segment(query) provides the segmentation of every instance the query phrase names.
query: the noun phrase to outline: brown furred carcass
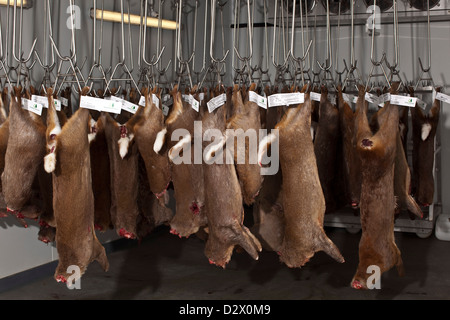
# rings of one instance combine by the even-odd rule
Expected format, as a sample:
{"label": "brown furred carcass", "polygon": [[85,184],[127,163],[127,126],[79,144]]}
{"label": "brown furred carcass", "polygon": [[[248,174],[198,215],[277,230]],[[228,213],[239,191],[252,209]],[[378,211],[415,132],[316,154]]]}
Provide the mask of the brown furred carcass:
{"label": "brown furred carcass", "polygon": [[338,85],[337,98],[337,103],[339,111],[340,127],[342,139],[343,169],[345,187],[347,195],[347,203],[350,204],[353,209],[357,209],[359,207],[361,188],[361,168],[360,159],[356,152],[356,126],[355,122],[356,116],[356,111],[354,112],[348,103],[344,100],[342,92],[342,87]]}
{"label": "brown furred carcass", "polygon": [[[233,251],[236,246],[242,247],[252,258],[257,260],[259,256],[258,254],[262,249],[261,244],[243,223],[244,217],[244,212],[242,194],[234,165],[233,159],[225,147],[221,153],[218,149],[211,160],[206,161],[203,167],[205,195],[205,205],[208,222],[208,238],[205,247],[205,254],[210,263],[224,268],[231,258]],[[227,110],[223,105],[210,112],[204,111],[202,119],[203,148],[204,154],[220,140],[224,139],[226,127],[226,118]],[[222,90],[217,89],[211,96],[223,93],[223,87]]]}
{"label": "brown furred carcass", "polygon": [[[282,243],[278,251],[281,261],[291,268],[304,266],[318,251],[323,251],[342,264],[344,259],[336,246],[327,236],[323,228],[323,223],[325,211],[325,201],[320,183],[310,128],[311,124],[311,103],[309,93],[305,93],[305,102],[287,109],[282,119],[275,127],[278,131],[278,137],[272,133],[268,136],[267,140],[272,146],[277,142],[279,147],[279,156],[282,173],[282,202],[285,221],[285,228]],[[306,84],[301,91],[306,92]]]}
{"label": "brown furred carcass", "polygon": [[[164,127],[164,115],[161,107],[153,103],[152,95],[155,94],[159,101],[161,101],[161,89],[156,87],[151,90],[148,88],[142,88],[142,94],[145,98],[145,104],[139,121],[134,124],[135,139],[142,162],[140,168],[141,182],[139,190],[145,196],[141,200],[140,205],[151,206],[152,208],[151,216],[146,215],[147,210],[143,210],[143,218],[147,219],[148,226],[142,228],[148,231],[141,230],[141,232],[148,232],[155,227],[167,223],[172,219],[174,212],[168,207],[170,199],[169,193],[167,191],[171,181],[171,175],[169,161],[166,148],[162,142],[159,152],[154,150],[155,141],[160,138],[164,140],[164,136],[158,136],[158,134]],[[143,181],[142,175],[146,176],[147,181]]]}
{"label": "brown furred carcass", "polygon": [[108,113],[102,112],[100,120],[104,127],[110,162],[111,208],[111,221],[118,235],[130,239],[135,239],[137,234],[136,230],[139,213],[138,197],[139,193],[139,178],[138,167],[139,154],[137,145],[134,140],[135,135],[134,128],[135,124],[140,121],[140,118],[143,112],[143,108],[139,108],[137,112],[129,118],[127,122],[123,124],[119,123]]}
{"label": "brown furred carcass", "polygon": [[234,85],[232,95],[233,113],[231,118],[227,120],[227,132],[233,131],[233,137],[227,141],[227,143],[232,139],[234,147],[234,159],[237,173],[243,196],[244,204],[248,206],[252,205],[260,190],[262,183],[261,169],[257,161],[257,149],[259,141],[259,130],[261,129],[260,108],[256,103],[248,99],[249,91],[255,92],[256,84],[252,83],[246,95],[245,104],[240,89],[238,85]]}
{"label": "brown furred carcass", "polygon": [[338,199],[336,197],[338,193],[337,184],[339,164],[338,153],[340,145],[339,109],[331,103],[328,98],[328,90],[326,86],[322,85],[321,92],[321,97],[319,105],[317,129],[314,138],[314,149],[320,182],[322,187],[326,205],[326,213],[336,211]]}
{"label": "brown furred carcass", "polygon": [[41,213],[41,209],[33,194],[33,184],[36,180],[38,170],[43,163],[43,158],[45,154],[45,134],[46,128],[40,117],[26,110],[21,107],[21,88],[15,88],[15,93],[11,95],[9,122],[9,131],[6,151],[5,154],[5,163],[4,170],[2,174],[2,190],[7,208],[7,212],[15,216],[26,227],[28,225],[24,218],[36,219]]}
{"label": "brown furred carcass", "polygon": [[361,161],[361,168],[362,178],[360,202],[360,210],[362,233],[359,245],[359,263],[355,274],[351,282],[351,287],[358,289],[366,289],[371,285],[366,282],[371,274],[369,268],[377,267],[381,274],[395,266],[401,276],[404,272],[402,259],[400,251],[395,243],[394,232],[394,220],[396,203],[394,191],[394,175],[396,154],[398,145],[399,121],[399,106],[386,103],[382,111],[378,115],[377,119],[379,128],[377,132],[373,133],[369,125],[367,114],[368,104],[365,100],[365,88],[360,85],[357,106],[357,116],[356,149]]}
{"label": "brown furred carcass", "polygon": [[[194,150],[191,146],[191,143],[202,138],[195,135],[202,133],[195,130],[195,122],[200,120],[201,112],[197,111],[188,103],[182,100],[182,96],[176,85],[171,92],[173,99],[173,107],[165,123],[167,131],[166,145],[169,150],[168,154],[171,161],[171,173],[174,190],[174,196],[176,203],[176,208],[175,213],[170,223],[171,228],[170,232],[181,237],[187,237],[198,232],[202,228],[206,226],[207,220],[204,208],[203,167],[203,163],[197,163],[195,157]],[[191,94],[198,100],[197,88],[193,87]],[[172,141],[172,139],[179,139],[179,141]],[[204,107],[204,100],[201,106]]]}
{"label": "brown furred carcass", "polygon": [[[97,239],[94,228],[94,199],[92,188],[89,145],[92,138],[88,136],[92,133],[89,109],[79,108],[62,128],[57,122],[56,111],[53,104],[48,104],[50,113],[46,138],[48,152],[44,160],[44,165],[47,172],[52,172],[53,192],[53,206],[56,225],[56,245],[59,257],[59,262],[53,277],[59,282],[67,282],[71,277],[74,271],[68,268],[75,265],[79,268],[80,276],[84,274],[89,264],[96,259],[106,272],[110,266],[104,248]],[[83,88],[82,95],[86,94],[89,88]]]}
{"label": "brown furred carcass", "polygon": [[[284,229],[284,219],[282,203],[282,171],[281,168],[273,175],[266,175],[263,180],[260,192],[253,206],[253,225],[251,228],[252,233],[259,239],[264,249],[270,251],[278,251],[283,239]],[[283,107],[272,107],[267,109],[264,127],[271,133],[277,123],[281,120]],[[266,87],[265,92],[267,98],[273,93]],[[259,158],[257,162],[261,162]]]}
{"label": "brown furred carcass", "polygon": [[[412,132],[413,148],[412,169],[413,173],[412,184],[412,192],[418,204],[425,207],[431,205],[434,201],[434,195],[435,185],[433,168],[434,166],[435,142],[435,138],[440,116],[440,101],[435,99],[428,113],[425,113],[417,104],[415,108],[411,108],[412,120]],[[436,92],[440,92],[441,88],[436,88]]]}
{"label": "brown furred carcass", "polygon": [[[1,116],[0,119],[2,120],[0,126],[0,177],[3,172],[5,165],[5,157],[8,139],[9,131],[9,117],[7,114],[5,106],[7,102],[7,92],[6,88],[4,88],[1,95],[0,102],[0,112]],[[7,217],[6,210],[6,204],[4,200],[1,183],[0,184],[0,217]]]}

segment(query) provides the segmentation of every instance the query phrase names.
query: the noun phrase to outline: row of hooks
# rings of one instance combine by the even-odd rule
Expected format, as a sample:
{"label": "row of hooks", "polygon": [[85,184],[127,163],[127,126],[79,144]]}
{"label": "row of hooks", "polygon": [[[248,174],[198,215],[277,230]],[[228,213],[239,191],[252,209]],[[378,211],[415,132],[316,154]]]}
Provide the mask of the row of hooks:
{"label": "row of hooks", "polygon": [[[163,68],[161,58],[166,48],[162,44],[162,10],[165,0],[158,0],[158,12],[154,11],[154,1],[142,0],[140,14],[137,81],[133,76],[134,62],[130,16],[130,0],[127,0],[127,12],[125,12],[124,0],[120,0],[120,40],[119,61],[113,66],[104,67],[102,62],[104,0],[101,1],[100,34],[97,29],[97,0],[93,0],[93,25],[92,64],[86,78],[82,73],[87,57],[80,64],[77,58],[77,52],[73,11],[70,9],[71,33],[69,54],[63,57],[53,37],[50,0],[44,0],[44,29],[48,34],[44,39],[43,60],[35,48],[37,37],[33,41],[27,56],[22,50],[23,12],[22,2],[6,6],[6,29],[4,33],[0,19],[0,78],[2,87],[6,84],[26,87],[30,86],[30,73],[37,61],[45,73],[39,86],[50,87],[58,94],[64,85],[71,85],[76,93],[86,86],[92,89],[98,83],[108,94],[113,83],[124,83],[140,92],[141,87],[168,86],[175,84],[192,88],[196,85],[201,88],[205,82],[221,85],[226,72],[226,60],[230,51],[226,49],[225,40],[224,7],[232,2],[216,0],[201,1],[195,0],[192,6],[188,0],[172,0],[172,6],[176,14],[174,80],[170,83],[167,76],[172,59]],[[243,7],[240,0],[234,0],[232,59],[233,82],[238,83],[256,82],[260,85],[284,85],[301,83],[324,84],[335,89],[338,84],[344,88],[362,83],[370,91],[373,87],[372,78],[382,77],[388,88],[393,80],[404,83],[399,74],[399,56],[397,0],[393,0],[394,59],[392,63],[388,62],[384,51],[380,60],[374,59],[375,43],[375,31],[371,34],[370,72],[366,81],[362,79],[355,57],[354,18],[355,0],[350,0],[351,34],[350,65],[343,58],[344,68],[340,72],[337,51],[335,55],[334,70],[336,76],[332,76],[333,58],[330,15],[330,6],[337,3],[326,0],[326,44],[325,57],[322,63],[316,60],[315,39],[318,18],[314,17],[314,36],[309,40],[308,1],[299,1],[301,52],[295,52],[296,0],[289,7],[285,1],[243,0]],[[253,47],[255,4],[262,1],[264,32],[263,54],[260,61],[254,65]],[[150,60],[145,57],[148,50],[146,22],[150,8],[151,15],[158,17],[156,49]],[[427,0],[428,63],[425,67],[419,57],[421,73],[416,85],[426,82],[434,83],[431,75],[430,4]],[[192,49],[185,57],[183,47],[188,48],[189,44],[182,35],[184,19],[194,12]],[[275,77],[269,76],[269,64],[268,13],[271,2],[274,8],[272,47],[272,63],[275,69]],[[201,68],[196,70],[197,32],[203,25],[203,54]],[[241,6],[246,20],[246,53],[240,44]],[[220,26],[222,50],[220,55],[216,55],[216,16],[220,17]],[[12,38],[12,49],[8,48],[9,24],[11,9],[13,13]],[[204,4],[204,23],[198,23],[198,9]],[[337,30],[339,39],[340,26],[341,0],[338,4],[338,19]],[[16,64],[10,66],[8,56],[10,50]],[[49,56],[47,48],[48,38],[51,44]],[[209,34],[209,58],[207,52],[208,30]],[[378,12],[374,11],[372,16],[374,23]],[[74,0],[69,0],[70,7],[74,7]],[[3,48],[3,35],[5,35],[5,48]],[[289,15],[291,15],[291,26],[289,26]],[[375,69],[380,69],[381,73],[375,73]],[[211,23],[208,28],[208,15]],[[125,23],[128,27],[126,36]],[[129,43],[124,42],[127,36]],[[377,2],[373,0],[374,8]],[[290,44],[288,39],[290,30]]]}

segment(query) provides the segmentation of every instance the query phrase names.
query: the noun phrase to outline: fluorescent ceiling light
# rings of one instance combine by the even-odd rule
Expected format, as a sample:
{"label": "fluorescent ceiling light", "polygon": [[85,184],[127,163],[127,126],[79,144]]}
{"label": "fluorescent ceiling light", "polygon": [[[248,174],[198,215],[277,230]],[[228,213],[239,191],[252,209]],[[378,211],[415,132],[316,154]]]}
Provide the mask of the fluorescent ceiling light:
{"label": "fluorescent ceiling light", "polygon": [[[102,12],[103,14],[103,20],[113,22],[122,22],[122,13],[118,12],[96,9],[96,19],[102,19]],[[176,30],[178,24],[174,21],[161,19],[161,29]],[[151,27],[158,28],[159,24],[158,18],[147,17],[147,24],[146,22],[147,27]],[[134,25],[140,25],[141,23],[141,15],[134,15],[130,14],[129,17],[130,23]],[[128,22],[128,14],[124,14],[123,17],[124,23],[127,24]],[[92,7],[90,15],[94,19],[94,9]]]}
{"label": "fluorescent ceiling light", "polygon": [[23,8],[31,8],[33,4],[32,0],[4,0],[0,0],[0,5],[4,5],[5,6],[9,4],[10,6],[14,6],[14,3],[17,1],[17,7],[20,7],[22,2],[23,4]]}

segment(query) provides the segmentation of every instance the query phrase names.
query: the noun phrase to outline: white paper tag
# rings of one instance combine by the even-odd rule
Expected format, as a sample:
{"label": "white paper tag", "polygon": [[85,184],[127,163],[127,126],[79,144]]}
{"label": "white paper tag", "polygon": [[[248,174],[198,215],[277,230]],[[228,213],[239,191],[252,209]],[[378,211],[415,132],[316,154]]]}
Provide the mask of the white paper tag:
{"label": "white paper tag", "polygon": [[154,105],[159,109],[160,107],[160,102],[158,97],[154,94],[152,94],[152,100]]}
{"label": "white paper tag", "polygon": [[164,116],[167,116],[169,112],[170,109],[169,106],[168,106],[164,104],[162,104],[162,112]]}
{"label": "white paper tag", "polygon": [[435,99],[436,99],[445,103],[450,103],[450,96],[444,94],[440,92],[439,91],[436,95]]}
{"label": "white paper tag", "polygon": [[[31,101],[36,102],[40,104],[45,108],[48,108],[48,98],[45,96],[32,95],[31,100]],[[61,101],[57,99],[54,99],[55,107],[55,108],[57,111],[61,111]]]}
{"label": "white paper tag", "polygon": [[251,101],[255,103],[260,107],[266,109],[267,109],[267,99],[253,91],[249,91],[249,101]]}
{"label": "white paper tag", "polygon": [[415,107],[417,100],[417,98],[413,97],[397,95],[391,95],[390,103],[392,104],[409,107]]}
{"label": "white paper tag", "polygon": [[418,106],[424,110],[426,110],[427,106],[427,104],[423,101],[418,98],[417,97],[417,102],[416,100],[417,106]]}
{"label": "white paper tag", "polygon": [[349,103],[356,103],[357,101],[357,96],[352,95],[344,93],[342,93],[342,94],[344,101],[348,102]]}
{"label": "white paper tag", "polygon": [[139,102],[137,103],[141,106],[145,107],[145,96],[141,96]]}
{"label": "white paper tag", "polygon": [[381,102],[379,102],[379,97],[377,95],[369,93],[370,92],[366,92],[365,95],[365,100],[376,105],[377,105]]}
{"label": "white paper tag", "polygon": [[220,95],[211,99],[211,100],[207,102],[208,111],[211,113],[212,112],[219,107],[220,107],[226,103],[226,94],[224,93]]}
{"label": "white paper tag", "polygon": [[104,99],[87,96],[81,96],[80,103],[80,107],[92,110],[108,112],[119,114],[121,113],[121,110],[122,104],[113,100],[109,99]]}
{"label": "white paper tag", "polygon": [[195,111],[199,112],[199,105],[200,105],[199,101],[197,101],[191,94],[189,96],[191,108],[192,107]]}
{"label": "white paper tag", "polygon": [[268,99],[268,103],[269,107],[284,106],[294,105],[297,104],[304,103],[304,93],[296,92],[294,93],[288,93],[274,94],[269,96]]}
{"label": "white paper tag", "polygon": [[135,114],[139,107],[139,106],[128,101],[120,98],[119,97],[111,96],[110,99],[115,101],[119,103],[121,103],[121,109],[125,109],[124,110],[129,112]]}
{"label": "white paper tag", "polygon": [[66,107],[68,107],[68,99],[64,97],[60,97],[59,100],[60,100],[62,105]]}
{"label": "white paper tag", "polygon": [[21,98],[22,108],[29,111],[41,116],[43,107],[43,105],[39,103],[25,98]]}
{"label": "white paper tag", "polygon": [[199,93],[198,98],[199,96],[199,102],[201,103],[204,99],[204,92],[200,92],[202,93]]}
{"label": "white paper tag", "polygon": [[312,101],[316,101],[320,102],[321,96],[321,94],[316,92],[311,92],[310,94],[310,98]]}

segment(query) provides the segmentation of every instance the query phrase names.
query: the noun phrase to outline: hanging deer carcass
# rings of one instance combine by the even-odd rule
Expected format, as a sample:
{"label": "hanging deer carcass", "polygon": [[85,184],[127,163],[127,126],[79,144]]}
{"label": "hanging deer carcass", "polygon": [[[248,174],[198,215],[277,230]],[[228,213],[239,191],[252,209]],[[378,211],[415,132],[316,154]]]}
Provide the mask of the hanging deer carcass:
{"label": "hanging deer carcass", "polygon": [[[325,210],[325,201],[320,183],[311,134],[311,103],[309,93],[305,93],[305,102],[288,109],[279,123],[275,127],[278,131],[278,136],[272,132],[260,144],[260,149],[263,153],[268,144],[279,143],[279,156],[282,173],[283,184],[282,189],[282,202],[285,221],[285,227],[282,244],[279,249],[280,260],[290,267],[301,267],[310,260],[317,251],[324,251],[338,262],[343,263],[344,259],[338,249],[325,233],[323,229],[323,222]],[[306,91],[306,85],[301,91]]]}
{"label": "hanging deer carcass", "polygon": [[386,103],[382,111],[378,114],[377,119],[379,130],[374,134],[369,125],[367,114],[368,104],[365,100],[365,89],[360,86],[357,104],[356,119],[357,130],[356,135],[356,149],[361,161],[362,182],[361,186],[360,209],[362,233],[359,248],[359,262],[357,270],[351,282],[351,286],[357,289],[368,288],[367,280],[371,273],[370,268],[374,267],[378,268],[380,274],[396,266],[400,276],[404,273],[400,250],[396,246],[394,236],[394,219],[396,203],[394,189],[394,176],[396,153],[398,145],[399,129],[399,113],[398,106]]}
{"label": "hanging deer carcass", "polygon": [[[54,275],[55,279],[59,282],[66,282],[73,272],[68,266],[78,266],[81,275],[85,272],[88,266],[92,261],[97,260],[105,271],[109,269],[109,265],[104,248],[97,239],[94,228],[94,199],[92,189],[89,144],[92,137],[91,120],[89,110],[80,107],[61,129],[53,102],[49,104],[48,128],[46,136],[47,154],[44,159],[44,165],[47,172],[52,172],[53,190],[53,206],[56,225],[56,245],[59,257],[59,262]],[[89,88],[83,88],[82,95],[86,94]],[[51,88],[48,93],[51,100]]]}

